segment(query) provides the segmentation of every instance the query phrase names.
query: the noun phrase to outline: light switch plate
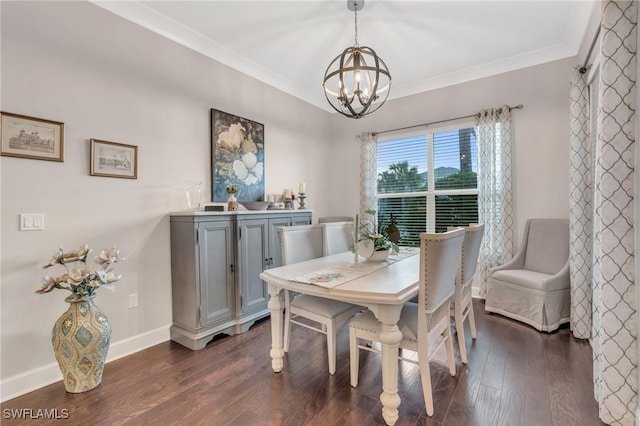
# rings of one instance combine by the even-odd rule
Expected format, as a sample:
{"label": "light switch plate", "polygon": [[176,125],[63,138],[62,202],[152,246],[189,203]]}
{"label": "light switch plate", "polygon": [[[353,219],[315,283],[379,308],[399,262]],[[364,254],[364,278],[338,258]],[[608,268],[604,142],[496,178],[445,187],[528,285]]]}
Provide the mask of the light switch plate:
{"label": "light switch plate", "polygon": [[20,215],[20,220],[19,229],[22,231],[35,231],[44,230],[44,213],[24,213]]}

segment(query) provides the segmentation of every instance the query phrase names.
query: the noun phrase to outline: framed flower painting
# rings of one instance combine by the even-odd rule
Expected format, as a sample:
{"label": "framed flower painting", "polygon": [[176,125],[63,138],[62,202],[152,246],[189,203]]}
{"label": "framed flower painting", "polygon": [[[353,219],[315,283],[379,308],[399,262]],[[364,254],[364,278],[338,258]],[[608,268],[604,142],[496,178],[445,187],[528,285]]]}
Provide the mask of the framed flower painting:
{"label": "framed flower painting", "polygon": [[228,196],[226,188],[230,185],[235,185],[239,188],[235,196],[238,201],[264,201],[264,125],[238,116],[217,110],[211,108],[211,141],[212,163],[212,201],[217,202],[226,201]]}

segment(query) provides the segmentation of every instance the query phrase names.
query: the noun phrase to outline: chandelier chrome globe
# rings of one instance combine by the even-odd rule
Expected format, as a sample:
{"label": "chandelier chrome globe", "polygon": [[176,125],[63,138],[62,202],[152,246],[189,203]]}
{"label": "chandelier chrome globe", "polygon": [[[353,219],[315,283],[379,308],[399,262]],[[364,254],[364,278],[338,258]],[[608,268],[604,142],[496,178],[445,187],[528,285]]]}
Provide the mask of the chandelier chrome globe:
{"label": "chandelier chrome globe", "polygon": [[373,49],[365,46],[359,46],[357,35],[357,12],[364,7],[364,0],[347,0],[348,8],[355,12],[355,45],[347,48],[330,63],[325,73],[323,84],[325,95],[331,106],[338,112],[348,117],[358,119],[379,109],[385,103],[390,91],[391,77],[385,62],[379,57]]}

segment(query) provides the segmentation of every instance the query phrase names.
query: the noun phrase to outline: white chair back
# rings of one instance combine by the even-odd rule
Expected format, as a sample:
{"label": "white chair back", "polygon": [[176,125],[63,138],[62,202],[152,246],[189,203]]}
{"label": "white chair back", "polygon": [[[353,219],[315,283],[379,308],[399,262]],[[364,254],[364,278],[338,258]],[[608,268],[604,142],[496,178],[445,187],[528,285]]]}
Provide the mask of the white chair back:
{"label": "white chair back", "polygon": [[469,226],[465,228],[465,234],[462,252],[461,269],[461,284],[466,285],[472,281],[477,267],[479,253],[484,232],[484,224],[469,224]]}
{"label": "white chair back", "polygon": [[351,221],[351,223],[354,219],[355,218],[348,216],[334,216],[330,217],[320,217],[319,219],[319,223],[344,222],[348,222]]}
{"label": "white chair back", "polygon": [[434,312],[452,297],[455,291],[455,283],[460,263],[465,231],[461,228],[438,234],[426,233],[421,233],[420,260],[420,276],[419,299],[424,306],[425,312],[429,314]]}
{"label": "white chair back", "polygon": [[282,255],[282,261],[283,265],[301,262],[323,256],[324,239],[323,226],[317,225],[304,225],[283,227],[278,228],[280,238]]}
{"label": "white chair back", "polygon": [[322,224],[324,233],[324,255],[326,256],[348,251],[351,249],[353,242],[353,222],[331,222]]}

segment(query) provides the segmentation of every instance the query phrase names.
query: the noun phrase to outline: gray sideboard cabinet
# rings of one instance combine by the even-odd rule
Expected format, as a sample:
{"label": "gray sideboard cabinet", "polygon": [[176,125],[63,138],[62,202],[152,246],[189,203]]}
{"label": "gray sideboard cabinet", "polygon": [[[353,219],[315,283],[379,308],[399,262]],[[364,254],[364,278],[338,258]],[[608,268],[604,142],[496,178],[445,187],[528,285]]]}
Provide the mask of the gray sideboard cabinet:
{"label": "gray sideboard cabinet", "polygon": [[222,333],[231,335],[244,332],[257,320],[271,314],[267,308],[268,296],[266,285],[258,276],[265,269],[282,265],[277,227],[312,223],[312,212],[308,210],[289,210],[275,212],[259,211],[227,213],[217,212],[189,212],[172,214],[170,218],[173,322],[170,333],[171,339],[193,350],[201,349],[216,335]]}

